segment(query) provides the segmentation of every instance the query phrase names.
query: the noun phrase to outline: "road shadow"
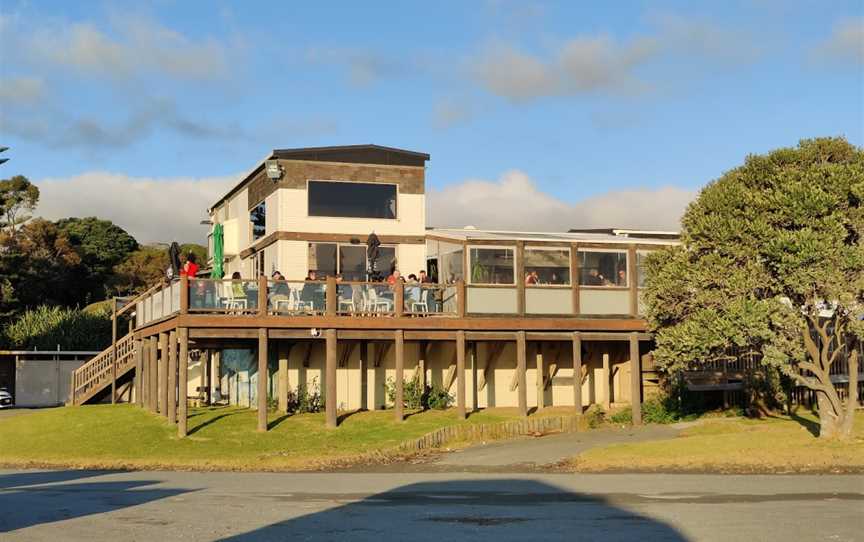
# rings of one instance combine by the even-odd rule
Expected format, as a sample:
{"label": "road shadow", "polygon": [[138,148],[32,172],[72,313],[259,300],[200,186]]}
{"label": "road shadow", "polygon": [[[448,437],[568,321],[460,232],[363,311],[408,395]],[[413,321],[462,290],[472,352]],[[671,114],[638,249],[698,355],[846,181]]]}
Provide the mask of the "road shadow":
{"label": "road shadow", "polygon": [[248,532],[221,539],[230,542],[246,542],[280,540],[328,541],[333,540],[400,540],[423,541],[493,540],[497,542],[539,540],[620,540],[685,541],[683,534],[664,522],[635,513],[598,496],[575,493],[541,482],[524,479],[497,479],[430,482],[411,484],[373,495],[291,495],[284,498],[286,513],[292,513],[312,500],[351,500],[349,504],[289,519]]}
{"label": "road shadow", "polygon": [[[112,473],[105,471],[40,471],[8,474],[1,476],[0,483],[4,489],[0,494],[0,534],[37,525],[111,512],[188,492],[190,490],[147,488],[160,482],[156,480],[113,481],[109,479],[99,480],[101,476]],[[90,481],[81,481],[89,477]]]}

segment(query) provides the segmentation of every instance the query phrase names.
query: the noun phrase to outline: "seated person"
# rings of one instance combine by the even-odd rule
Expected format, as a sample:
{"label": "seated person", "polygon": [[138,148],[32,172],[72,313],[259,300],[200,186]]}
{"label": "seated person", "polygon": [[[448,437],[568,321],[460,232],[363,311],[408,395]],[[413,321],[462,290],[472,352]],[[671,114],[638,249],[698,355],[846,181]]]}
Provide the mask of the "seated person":
{"label": "seated person", "polygon": [[280,301],[286,302],[289,300],[290,288],[286,282],[284,276],[278,271],[274,271],[271,277],[274,281],[273,285],[269,287],[269,295],[270,305],[274,311],[276,310]]}
{"label": "seated person", "polygon": [[592,286],[601,286],[605,284],[605,279],[599,272],[596,268],[590,269],[585,281],[585,285]]}
{"label": "seated person", "polygon": [[404,291],[404,298],[407,309],[412,310],[412,304],[421,301],[421,289],[418,285],[420,284],[415,274],[409,274]]}
{"label": "seated person", "polygon": [[619,286],[627,286],[627,281],[626,270],[622,269],[618,271],[616,279],[616,285]]}
{"label": "seated person", "polygon": [[314,270],[310,270],[307,275],[306,282],[301,290],[300,299],[303,302],[312,305],[313,309],[318,310],[323,309],[323,305],[318,305],[319,297],[320,285],[313,282],[317,280],[317,274]]}

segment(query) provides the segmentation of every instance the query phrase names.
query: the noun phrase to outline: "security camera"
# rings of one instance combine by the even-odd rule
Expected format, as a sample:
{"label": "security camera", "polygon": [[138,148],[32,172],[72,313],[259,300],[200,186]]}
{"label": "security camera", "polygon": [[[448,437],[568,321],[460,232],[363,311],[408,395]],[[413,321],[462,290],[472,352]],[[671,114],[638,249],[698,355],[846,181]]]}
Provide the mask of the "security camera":
{"label": "security camera", "polygon": [[310,335],[313,337],[318,337],[320,336],[320,332],[317,328],[314,328],[310,329]]}

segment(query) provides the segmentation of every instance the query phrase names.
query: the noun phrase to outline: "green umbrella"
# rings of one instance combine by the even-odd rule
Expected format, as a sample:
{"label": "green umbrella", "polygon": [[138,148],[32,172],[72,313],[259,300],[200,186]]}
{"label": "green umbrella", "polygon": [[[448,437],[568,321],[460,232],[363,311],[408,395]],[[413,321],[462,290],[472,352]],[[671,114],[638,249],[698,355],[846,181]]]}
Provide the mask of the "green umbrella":
{"label": "green umbrella", "polygon": [[224,276],[223,266],[224,250],[224,245],[223,226],[220,224],[215,224],[213,232],[213,264],[211,274],[211,278],[220,279]]}

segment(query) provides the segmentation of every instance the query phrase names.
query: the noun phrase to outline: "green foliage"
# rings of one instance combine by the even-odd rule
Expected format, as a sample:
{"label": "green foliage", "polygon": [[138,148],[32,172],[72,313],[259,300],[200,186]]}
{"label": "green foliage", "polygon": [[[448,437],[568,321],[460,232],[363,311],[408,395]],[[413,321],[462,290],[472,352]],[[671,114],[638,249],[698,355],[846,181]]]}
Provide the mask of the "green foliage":
{"label": "green foliage", "polygon": [[111,342],[111,320],[76,309],[68,309],[55,306],[41,306],[28,311],[7,326],[4,331],[5,339],[11,349],[28,349],[55,350],[58,345],[65,350],[101,350]]}
{"label": "green foliage", "polygon": [[585,411],[584,416],[587,423],[590,428],[596,428],[606,424],[606,413],[602,406],[597,404],[592,405]]}
{"label": "green foliage", "polygon": [[57,221],[58,230],[65,236],[80,258],[85,271],[79,279],[78,288],[86,290],[87,294],[84,298],[88,301],[103,299],[107,294],[105,285],[111,277],[114,266],[124,260],[129,254],[138,249],[138,242],[124,230],[110,221],[91,217],[84,218],[68,218]]}
{"label": "green foliage", "polygon": [[26,213],[31,212],[35,209],[39,198],[39,189],[25,177],[21,175],[16,175],[9,179],[0,180],[0,230],[7,229],[13,234],[17,227],[31,218]]}
{"label": "green foliage", "polygon": [[[440,386],[436,384],[429,386],[423,387],[417,377],[404,381],[403,386],[403,406],[411,410],[446,409],[451,405],[453,400],[449,393]],[[388,378],[385,383],[386,395],[390,403],[395,403],[396,397],[395,380],[392,378]]]}
{"label": "green foliage", "polygon": [[[162,279],[169,264],[167,248],[160,246],[152,245],[150,246],[142,246],[127,256],[124,260],[114,267],[111,288],[118,295],[129,295],[142,292]],[[199,265],[203,265],[207,258],[207,250],[204,246],[193,244],[184,244],[180,246],[182,260],[190,252],[194,253],[198,259]]]}
{"label": "green foliage", "polygon": [[[781,149],[762,156],[749,156],[743,164],[710,183],[689,207],[682,220],[682,245],[648,256],[645,296],[649,321],[656,338],[655,359],[658,366],[672,372],[714,362],[755,358],[775,367],[804,386],[827,389],[832,384],[801,375],[803,371],[817,366],[847,345],[855,345],[864,335],[864,323],[856,318],[864,312],[864,152],[839,138],[803,140],[797,148]],[[829,325],[834,337],[822,332],[824,340],[818,345],[808,343]],[[827,302],[835,308],[829,323],[820,314]],[[832,410],[843,410],[834,393]]]}
{"label": "green foliage", "polygon": [[299,384],[296,390],[289,390],[287,404],[289,413],[311,413],[320,412],[324,407],[324,402],[317,382],[317,378],[314,378],[311,385],[307,387],[305,384]]}
{"label": "green foliage", "polygon": [[664,396],[655,396],[643,402],[641,410],[643,423],[666,424],[674,423],[682,417],[674,399]]}
{"label": "green foliage", "polygon": [[623,408],[625,409],[620,409],[610,415],[608,419],[611,423],[619,425],[628,425],[632,423],[632,410],[629,408]]}

